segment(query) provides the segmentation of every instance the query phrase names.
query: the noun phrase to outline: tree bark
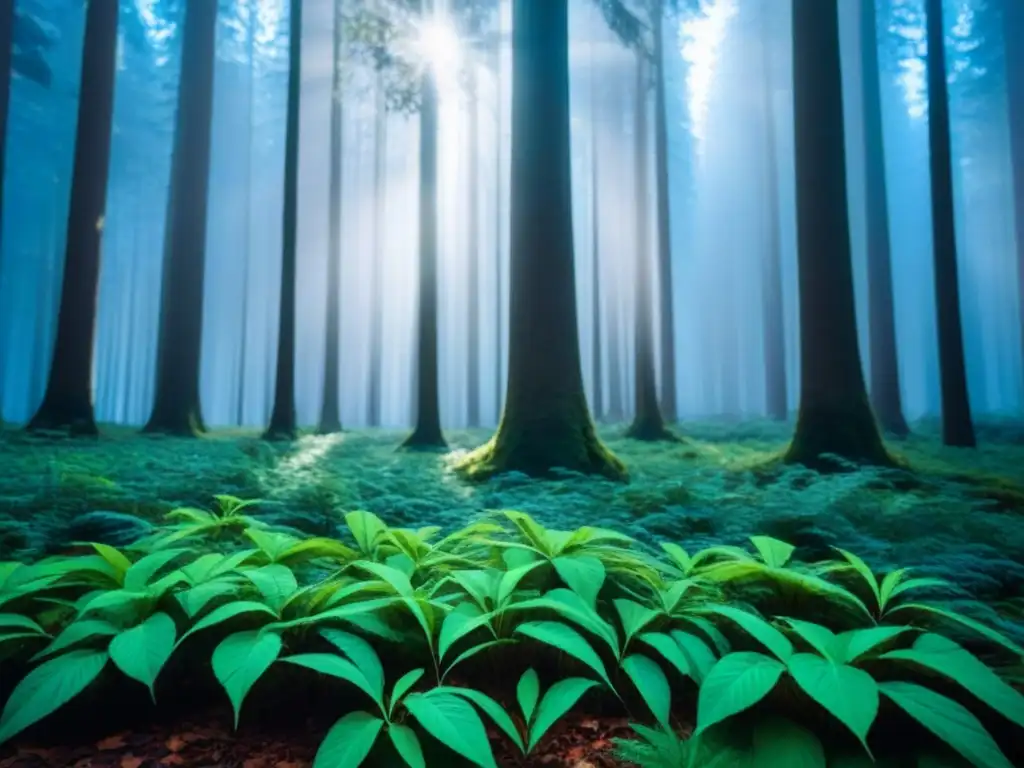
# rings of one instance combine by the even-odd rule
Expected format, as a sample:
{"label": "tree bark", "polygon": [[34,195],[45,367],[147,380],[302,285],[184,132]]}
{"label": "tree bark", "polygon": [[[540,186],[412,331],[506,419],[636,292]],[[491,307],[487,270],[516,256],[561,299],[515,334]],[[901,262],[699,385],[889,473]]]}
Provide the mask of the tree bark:
{"label": "tree bark", "polygon": [[343,31],[342,0],[334,0],[333,61],[330,120],[329,224],[327,264],[327,280],[324,373],[322,404],[318,431],[323,435],[342,431],[339,404],[340,374],[340,289],[343,138],[342,107],[342,80],[341,76]]}
{"label": "tree bark", "polygon": [[886,174],[876,10],[875,0],[861,0],[862,107],[864,118],[864,148],[865,156],[869,322],[869,346],[871,378],[871,402],[881,427],[890,434],[901,437],[909,435],[909,428],[903,414],[897,351]]}
{"label": "tree bark", "polygon": [[295,330],[296,323],[297,219],[299,140],[301,101],[302,9],[302,0],[291,0],[289,30],[289,69],[284,184],[282,270],[281,274],[275,392],[274,403],[269,425],[264,435],[264,439],[293,440],[297,434],[295,403]]}
{"label": "tree bark", "polygon": [[193,436],[204,431],[199,394],[211,134],[217,11],[217,3],[191,3],[186,6],[182,47],[189,55],[183,55],[169,193],[153,408],[144,432]]}
{"label": "tree bark", "polygon": [[837,0],[793,0],[794,103],[797,192],[797,227],[801,357],[801,394],[795,434],[784,460],[821,468],[836,468],[829,455],[855,463],[891,464],[892,460],[886,450],[869,404],[858,347],[846,185],[844,123]]}
{"label": "tree bark", "polygon": [[1016,237],[1016,252],[1018,275],[1018,289],[1021,336],[1021,361],[1024,366],[1024,41],[1024,4],[1011,1],[1003,4],[1004,43],[1006,54],[1006,71],[1011,149],[1010,162],[1014,194],[1014,218]]}
{"label": "tree bark", "polygon": [[[7,125],[12,65],[14,10],[14,0],[0,0],[0,235],[3,228],[3,211]],[[0,425],[3,421],[3,410],[5,382],[5,366],[6,350],[4,344],[5,339],[0,336]],[[2,275],[2,241],[0,241],[0,275]]]}
{"label": "tree bark", "polygon": [[93,1],[87,5],[73,174],[60,304],[54,348],[46,389],[41,405],[28,425],[28,429],[67,430],[72,434],[96,435],[92,382],[102,239],[106,206],[114,99],[118,29],[118,4]]}
{"label": "tree bark", "polygon": [[247,53],[249,68],[247,80],[247,129],[245,175],[245,209],[243,218],[244,230],[242,238],[242,280],[240,317],[241,315],[241,343],[237,387],[236,424],[241,427],[245,424],[245,391],[247,379],[249,302],[249,293],[251,266],[252,223],[251,219],[252,205],[252,164],[254,126],[255,68],[256,0],[249,0],[248,12]]}
{"label": "tree bark", "polygon": [[380,426],[382,421],[382,403],[383,319],[384,308],[383,285],[383,255],[385,251],[387,130],[387,110],[383,77],[377,72],[374,156],[374,177],[373,188],[374,200],[373,225],[375,253],[371,261],[371,291],[372,295],[370,323],[370,369],[368,398],[369,426]]}
{"label": "tree bark", "polygon": [[569,84],[568,0],[514,0],[513,9],[511,284],[509,382],[503,418],[493,439],[464,459],[458,467],[468,478],[482,478],[507,470],[541,477],[556,468],[625,479],[626,469],[599,441],[590,415],[583,384],[578,336],[572,225]]}
{"label": "tree bark", "polygon": [[475,72],[471,72],[469,92],[469,154],[468,158],[469,170],[467,212],[469,219],[467,284],[468,317],[467,338],[468,349],[467,370],[467,414],[469,427],[477,427],[481,425],[480,398],[480,277],[479,261],[480,251],[479,162],[479,108]]}
{"label": "tree bark", "polygon": [[602,308],[601,303],[601,277],[599,209],[599,173],[597,115],[595,87],[596,77],[592,71],[591,78],[591,131],[592,137],[591,158],[591,255],[593,280],[592,287],[591,319],[592,327],[592,352],[593,406],[595,418],[600,419],[604,413],[602,340],[601,331]]}
{"label": "tree bark", "polygon": [[950,126],[944,28],[941,0],[927,0],[927,68],[929,103],[929,133],[933,245],[943,431],[943,443],[948,446],[974,447],[976,442],[971,415],[966,375],[960,304],[953,190]]}

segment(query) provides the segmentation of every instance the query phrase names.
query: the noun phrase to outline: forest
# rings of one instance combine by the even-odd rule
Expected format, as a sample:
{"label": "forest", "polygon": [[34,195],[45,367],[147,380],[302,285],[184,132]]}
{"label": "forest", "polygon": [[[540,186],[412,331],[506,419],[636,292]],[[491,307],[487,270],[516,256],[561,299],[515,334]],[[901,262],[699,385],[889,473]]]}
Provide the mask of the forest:
{"label": "forest", "polygon": [[290,768],[513,766],[1008,768],[1024,764],[1024,10],[1018,0],[0,0],[0,767],[209,765]]}

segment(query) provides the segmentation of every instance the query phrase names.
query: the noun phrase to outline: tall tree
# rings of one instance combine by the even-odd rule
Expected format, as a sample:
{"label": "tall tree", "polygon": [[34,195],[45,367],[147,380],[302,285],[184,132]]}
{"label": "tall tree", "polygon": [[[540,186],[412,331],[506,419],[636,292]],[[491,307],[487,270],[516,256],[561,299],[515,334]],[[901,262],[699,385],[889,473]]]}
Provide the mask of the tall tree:
{"label": "tall tree", "polygon": [[206,430],[202,419],[199,393],[212,113],[217,11],[218,3],[186,3],[182,48],[182,62],[169,193],[156,364],[154,401],[151,415],[144,431],[192,436]]}
{"label": "tall tree", "polygon": [[968,393],[961,319],[953,188],[949,104],[942,0],[927,0],[927,73],[929,104],[929,134],[932,224],[935,290],[938,333],[943,442],[948,446],[971,447],[976,445]]}
{"label": "tall tree", "polygon": [[906,436],[910,431],[903,414],[897,353],[887,186],[885,166],[886,155],[883,130],[881,85],[876,0],[861,0],[861,29],[862,111],[864,118],[864,149],[865,157],[869,326],[869,347],[871,379],[870,395],[875,414],[884,430],[896,436]]}
{"label": "tall tree", "polygon": [[468,119],[469,124],[467,202],[468,230],[467,300],[468,304],[467,337],[468,352],[467,359],[467,402],[468,424],[471,428],[481,425],[480,398],[480,318],[480,239],[479,170],[479,107],[475,68],[470,64],[469,80]]}
{"label": "tall tree", "polygon": [[[14,11],[14,0],[0,0],[0,233],[2,233],[4,191],[7,124],[12,66]],[[0,424],[3,419],[3,396],[5,376],[4,369],[5,350],[0,343]],[[2,241],[0,241],[0,257],[2,257]]]}
{"label": "tall tree", "polygon": [[342,48],[344,27],[342,0],[334,0],[332,74],[330,125],[329,186],[326,320],[323,393],[319,427],[319,433],[326,434],[340,432],[342,427],[339,406],[340,368],[340,293],[343,132],[342,111]]}
{"label": "tall tree", "polygon": [[591,181],[590,185],[591,251],[592,291],[591,313],[592,335],[592,358],[593,404],[595,418],[600,419],[604,413],[602,340],[601,336],[602,318],[602,291],[600,250],[599,142],[596,76],[592,57],[592,66],[590,75],[591,135]]}
{"label": "tall tree", "polygon": [[503,415],[494,438],[461,461],[460,470],[468,477],[481,478],[504,470],[542,476],[557,467],[623,479],[626,469],[598,439],[584,393],[577,324],[572,215],[569,89],[568,0],[513,0],[512,135],[510,337],[508,390]]}
{"label": "tall tree", "polygon": [[772,29],[770,23],[775,16],[771,0],[766,0],[762,5],[761,63],[763,72],[762,109],[765,132],[765,193],[767,226],[765,255],[762,264],[762,292],[763,310],[762,323],[765,365],[765,400],[767,416],[782,422],[788,418],[788,392],[785,359],[785,338],[782,261],[781,221],[777,138],[776,131],[774,67],[771,52]]}
{"label": "tall tree", "polygon": [[299,136],[301,97],[302,13],[302,0],[291,0],[289,27],[289,70],[284,179],[282,270],[280,288],[277,354],[274,403],[265,439],[293,440],[297,433],[295,404],[295,354],[297,239]]}
{"label": "tall tree", "polygon": [[240,334],[241,338],[237,384],[236,423],[240,426],[245,425],[245,397],[248,378],[247,374],[250,279],[252,255],[252,186],[256,67],[255,48],[257,13],[256,5],[259,0],[249,0],[247,7],[247,60],[248,64],[247,85],[247,132],[245,166],[245,187],[241,261],[242,275],[240,318]]}
{"label": "tall tree", "polygon": [[634,283],[635,306],[634,311],[634,405],[634,420],[625,433],[629,437],[645,441],[675,439],[665,427],[658,400],[656,374],[652,300],[653,296],[653,280],[650,241],[650,220],[649,141],[648,98],[649,82],[648,69],[643,55],[638,55],[636,63],[634,122],[635,225],[636,229],[634,263],[635,272]]}
{"label": "tall tree", "polygon": [[368,405],[370,426],[380,426],[382,418],[383,317],[384,313],[383,278],[383,262],[385,250],[386,201],[387,195],[387,134],[388,116],[382,72],[377,72],[374,150],[374,166],[373,189],[374,200],[373,219],[373,235],[374,251],[371,261],[370,355]]}
{"label": "tall tree", "polygon": [[28,425],[29,429],[69,430],[73,434],[96,435],[92,382],[102,238],[106,205],[114,98],[118,33],[118,4],[91,0],[87,5],[73,173],[60,303],[54,348],[45,392],[41,405]]}
{"label": "tall tree", "polygon": [[[1024,346],[1024,44],[1024,3],[1007,0],[1003,5],[1003,38],[1005,49],[1007,86],[1011,150],[1011,169],[1014,192],[1014,218],[1016,234],[1016,255],[1017,259],[1021,340]],[[1021,360],[1024,365],[1024,347],[1022,345]]]}
{"label": "tall tree", "polygon": [[801,393],[795,434],[785,457],[786,461],[821,467],[829,466],[825,455],[832,454],[854,462],[885,464],[891,463],[869,404],[858,347],[846,185],[844,122],[839,39],[838,0],[793,0],[793,59],[798,263],[801,359]]}

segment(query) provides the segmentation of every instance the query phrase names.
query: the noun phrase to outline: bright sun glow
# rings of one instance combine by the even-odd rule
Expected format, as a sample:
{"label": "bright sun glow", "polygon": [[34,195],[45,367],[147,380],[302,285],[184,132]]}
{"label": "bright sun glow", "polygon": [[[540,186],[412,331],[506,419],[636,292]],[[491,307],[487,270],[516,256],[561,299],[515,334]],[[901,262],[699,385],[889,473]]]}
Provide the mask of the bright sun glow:
{"label": "bright sun glow", "polygon": [[453,26],[441,17],[426,21],[419,25],[415,47],[418,57],[426,64],[432,67],[440,80],[455,76],[461,63],[461,41]]}
{"label": "bright sun glow", "polygon": [[725,37],[729,22],[738,12],[736,0],[701,0],[699,11],[693,17],[683,20],[680,27],[682,41],[681,52],[684,59],[689,65],[687,80],[689,107],[694,133],[698,141],[703,138],[708,99],[713,83],[719,50]]}

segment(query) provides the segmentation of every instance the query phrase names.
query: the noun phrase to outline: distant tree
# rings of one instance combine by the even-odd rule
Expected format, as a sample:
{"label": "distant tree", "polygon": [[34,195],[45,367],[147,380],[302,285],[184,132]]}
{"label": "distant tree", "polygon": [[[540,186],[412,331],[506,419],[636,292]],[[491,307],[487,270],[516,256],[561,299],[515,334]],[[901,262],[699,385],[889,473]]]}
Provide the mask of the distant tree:
{"label": "distant tree", "polygon": [[218,3],[186,3],[182,47],[183,51],[169,194],[156,363],[154,404],[144,431],[193,436],[204,431],[199,393],[212,113],[217,12]]}
{"label": "distant tree", "polygon": [[340,370],[340,293],[341,247],[342,168],[343,156],[342,87],[342,57],[344,30],[343,0],[334,0],[332,74],[330,124],[328,235],[325,350],[322,404],[318,431],[322,434],[338,433],[342,429],[339,406]]}
{"label": "distant tree", "polygon": [[371,426],[380,426],[382,418],[383,352],[383,318],[384,306],[383,283],[383,262],[385,250],[386,207],[387,189],[387,139],[388,115],[383,80],[378,71],[375,93],[376,99],[375,124],[373,193],[374,198],[373,221],[373,233],[374,251],[371,263],[370,364],[368,402],[369,417],[368,421]]}
{"label": "distant tree", "polygon": [[479,132],[479,111],[477,77],[475,66],[470,65],[468,74],[469,84],[468,116],[469,121],[467,203],[468,231],[467,297],[468,307],[467,330],[467,403],[468,425],[477,428],[481,423],[480,383],[481,303],[480,280],[480,248],[481,242],[480,223],[479,156],[480,151]]}
{"label": "distant tree", "polygon": [[801,391],[796,430],[784,460],[824,468],[829,454],[860,463],[889,464],[892,460],[886,450],[869,404],[858,347],[846,185],[844,122],[839,40],[838,0],[793,0],[793,52],[797,227],[801,360]]}
{"label": "distant tree", "polygon": [[97,435],[94,411],[92,379],[102,238],[106,205],[114,98],[118,33],[118,4],[94,1],[87,5],[73,173],[60,303],[55,341],[46,389],[41,405],[28,425],[29,429],[68,430],[73,434]]}
{"label": "distant tree", "polygon": [[577,325],[571,190],[568,0],[514,0],[513,23],[510,348],[508,389],[503,415],[495,437],[461,461],[458,469],[469,478],[483,478],[498,472],[513,470],[540,476],[556,468],[623,478],[626,470],[598,439],[584,393]]}
{"label": "distant tree", "polygon": [[275,391],[274,402],[269,424],[264,439],[293,440],[297,432],[295,405],[295,353],[297,240],[299,133],[300,125],[302,33],[302,0],[290,0],[289,35],[289,72],[284,179],[282,271],[281,275]]}
{"label": "distant tree", "polygon": [[260,0],[249,0],[247,7],[247,59],[248,69],[246,82],[247,88],[247,126],[245,166],[245,190],[241,255],[242,267],[240,321],[240,333],[241,339],[237,380],[237,390],[236,423],[240,426],[245,423],[245,397],[248,378],[247,372],[250,277],[252,256],[252,194],[254,119],[256,70],[256,46],[257,14],[256,3]]}
{"label": "distant tree", "polygon": [[968,393],[962,332],[953,188],[949,104],[942,0],[927,0],[927,64],[932,225],[935,287],[939,348],[939,361],[942,404],[943,443],[950,446],[971,447],[976,445]]}
{"label": "distant tree", "polygon": [[602,290],[600,250],[600,223],[599,170],[600,160],[597,98],[598,100],[597,75],[592,68],[589,81],[589,92],[591,111],[590,131],[591,135],[591,167],[590,190],[592,298],[591,307],[592,345],[593,410],[596,419],[600,419],[604,414],[602,335]]}
{"label": "distant tree", "polygon": [[[0,233],[2,233],[6,146],[7,125],[12,67],[14,0],[0,0]],[[0,423],[3,419],[4,359],[6,351],[0,346]],[[0,255],[2,255],[2,247],[0,247]]]}
{"label": "distant tree", "polygon": [[883,132],[881,82],[876,0],[861,0],[861,25],[862,111],[864,118],[864,144],[866,192],[869,346],[871,381],[870,393],[874,412],[884,430],[896,436],[906,436],[910,431],[903,414],[897,353],[886,170],[886,151]]}
{"label": "distant tree", "polygon": [[[1014,191],[1014,219],[1016,235],[1019,307],[1022,345],[1024,342],[1024,41],[1024,4],[1015,0],[1005,0],[1003,7],[1003,39],[1005,50],[1005,70],[1007,86],[1011,149],[1011,169]],[[1022,363],[1024,363],[1024,346],[1022,348]]]}

